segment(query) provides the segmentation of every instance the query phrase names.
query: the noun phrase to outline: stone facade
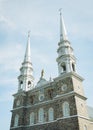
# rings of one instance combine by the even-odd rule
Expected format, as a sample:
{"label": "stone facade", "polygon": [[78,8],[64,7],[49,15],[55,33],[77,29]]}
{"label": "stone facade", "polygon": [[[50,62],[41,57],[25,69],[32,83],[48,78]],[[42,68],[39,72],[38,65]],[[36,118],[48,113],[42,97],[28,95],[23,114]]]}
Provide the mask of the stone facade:
{"label": "stone facade", "polygon": [[[79,87],[78,88],[78,82],[76,87],[74,83],[77,78],[75,79],[76,75],[75,73],[72,73],[68,74],[63,74],[65,75],[58,78],[58,77],[53,80],[55,81],[52,81],[43,86],[42,86],[38,88],[34,88],[33,90],[26,92],[21,91],[15,94],[14,97],[15,97],[14,102],[13,108],[12,112],[13,112],[12,116],[11,125],[11,129],[18,130],[39,130],[37,129],[44,130],[72,130],[70,129],[77,130],[82,130],[82,129],[85,123],[88,128],[89,126],[89,120],[87,114],[86,103],[86,99],[83,94],[83,92],[77,93],[79,92],[74,91],[77,86],[77,88],[82,90],[82,83],[79,83]],[[64,102],[69,102],[70,114],[68,117],[64,117],[63,112],[63,106],[62,106]],[[39,123],[39,121],[38,112],[40,108],[43,108],[44,110],[44,121],[41,123]],[[49,117],[48,112],[49,108],[53,108],[54,112],[54,119],[53,121],[49,121]],[[14,118],[17,113],[19,116],[19,118],[18,127],[14,127]],[[33,111],[35,114],[34,124],[32,125],[30,125],[30,115]],[[40,101],[39,96],[40,91],[43,91],[44,95],[44,97],[42,101]],[[64,83],[66,86],[67,87],[63,89]],[[17,104],[18,100],[21,103]]]}

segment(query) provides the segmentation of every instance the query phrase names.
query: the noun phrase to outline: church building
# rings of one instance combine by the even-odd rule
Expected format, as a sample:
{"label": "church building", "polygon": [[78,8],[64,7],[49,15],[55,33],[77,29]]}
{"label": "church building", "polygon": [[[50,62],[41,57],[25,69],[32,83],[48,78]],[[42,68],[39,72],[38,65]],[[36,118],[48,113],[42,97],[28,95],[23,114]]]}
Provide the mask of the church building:
{"label": "church building", "polygon": [[30,34],[28,34],[28,38],[26,50],[24,60],[20,69],[20,74],[18,78],[18,91],[13,95],[14,97],[13,109],[11,110],[12,114],[11,121],[10,130],[93,130],[93,123],[90,119],[88,115],[87,108],[86,100],[87,98],[85,97],[82,82],[83,82],[83,78],[77,73],[76,68],[76,57],[74,56],[73,49],[69,40],[68,39],[66,30],[63,17],[60,11],[60,39],[58,43],[58,47],[57,50],[58,56],[56,60],[58,67],[58,76],[56,77],[52,80],[47,81],[44,77],[44,70],[42,70],[40,79],[39,80],[36,85],[34,85],[33,68],[31,60],[30,49]]}

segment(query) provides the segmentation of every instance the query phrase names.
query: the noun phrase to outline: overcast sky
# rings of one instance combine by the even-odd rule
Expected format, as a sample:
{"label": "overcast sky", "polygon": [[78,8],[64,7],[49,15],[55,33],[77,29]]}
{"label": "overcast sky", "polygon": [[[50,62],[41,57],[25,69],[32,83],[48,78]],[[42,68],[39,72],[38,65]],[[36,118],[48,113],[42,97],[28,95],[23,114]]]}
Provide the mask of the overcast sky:
{"label": "overcast sky", "polygon": [[23,61],[26,47],[28,31],[31,30],[31,58],[33,65],[35,81],[35,85],[39,79],[42,68],[45,70],[45,77],[48,81],[51,75],[52,78],[58,76],[57,63],[56,63],[58,43],[60,38],[59,37],[59,8],[62,8],[62,14],[63,14],[66,27],[68,35],[68,38],[74,50],[74,53],[77,59],[77,72],[85,79],[83,83],[85,94],[88,99],[87,104],[93,107],[93,82],[92,84],[93,76],[93,1],[91,0],[34,0],[0,0],[0,109],[0,130],[8,130],[9,128],[11,116],[10,110],[12,109],[13,99],[12,94],[17,93],[18,83],[17,77],[20,75],[19,69]]}

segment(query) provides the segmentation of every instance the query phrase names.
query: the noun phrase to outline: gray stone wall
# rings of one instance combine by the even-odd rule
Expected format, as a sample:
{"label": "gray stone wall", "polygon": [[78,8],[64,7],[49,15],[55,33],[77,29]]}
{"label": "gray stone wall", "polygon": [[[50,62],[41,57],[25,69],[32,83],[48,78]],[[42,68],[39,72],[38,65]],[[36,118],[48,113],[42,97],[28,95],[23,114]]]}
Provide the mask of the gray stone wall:
{"label": "gray stone wall", "polygon": [[[79,120],[78,121],[78,117],[74,117],[74,115],[78,115],[76,114],[83,116],[87,115],[85,99],[83,97],[83,90],[79,79],[79,83],[78,80],[74,78],[70,77],[63,78],[62,76],[62,79],[56,80],[52,82],[51,83],[38,88],[36,88],[30,91],[21,93],[15,96],[12,114],[11,122],[11,126],[13,129],[14,123],[14,118],[16,114],[18,114],[20,118],[19,119],[19,126],[24,126],[24,128],[15,128],[12,130],[39,130],[37,129],[44,130],[82,130],[80,126],[79,127],[80,122],[84,122]],[[69,103],[70,115],[72,117],[64,118],[63,113],[63,109],[62,107],[64,102],[68,102]],[[44,120],[43,124],[40,125],[38,121],[39,117],[38,116],[38,112],[40,108],[43,108],[44,110]],[[54,121],[49,123],[49,118],[48,111],[50,107],[52,107],[54,111]],[[34,112],[35,116],[34,115],[35,119],[34,124],[33,126],[30,126],[30,116],[31,112]],[[44,96],[45,97],[41,100],[40,101],[40,96],[41,92]],[[76,91],[76,87],[79,86],[81,90]],[[20,102],[20,104],[18,106],[17,103],[18,99]],[[80,96],[76,95],[76,93],[78,94],[82,96]],[[75,85],[75,81],[76,83],[78,85]],[[83,108],[82,110],[82,106],[83,104]],[[75,93],[73,93],[74,91]],[[79,92],[80,91],[80,94]]]}
{"label": "gray stone wall", "polygon": [[74,117],[75,118],[61,119],[60,119],[54,122],[42,124],[38,124],[33,126],[30,126],[22,128],[16,128],[13,130],[73,130],[71,129],[75,130],[79,130],[78,122],[78,118]]}

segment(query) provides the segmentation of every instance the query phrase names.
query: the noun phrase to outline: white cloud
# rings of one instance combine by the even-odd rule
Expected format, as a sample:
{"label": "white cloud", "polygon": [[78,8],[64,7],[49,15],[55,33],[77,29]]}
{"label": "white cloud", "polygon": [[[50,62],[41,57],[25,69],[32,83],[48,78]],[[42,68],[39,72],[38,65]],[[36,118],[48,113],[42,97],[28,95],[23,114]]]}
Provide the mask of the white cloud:
{"label": "white cloud", "polygon": [[0,51],[0,64],[2,65],[3,69],[3,71],[11,70],[15,69],[14,70],[18,69],[18,65],[21,57],[23,55],[22,50],[23,50],[23,46],[21,44],[15,43],[11,43],[1,46]]}
{"label": "white cloud", "polygon": [[0,15],[0,24],[3,25],[5,26],[3,27],[12,28],[10,29],[15,29],[16,27],[13,21],[12,21],[8,18],[2,15]]}
{"label": "white cloud", "polygon": [[32,51],[34,57],[33,57],[35,61],[35,63],[36,61],[38,65],[38,60],[40,64],[47,64],[47,66],[50,62],[50,60],[48,56],[46,55],[48,54],[44,54],[40,51],[34,48]]}
{"label": "white cloud", "polygon": [[46,29],[45,31],[44,28],[39,29],[38,27],[38,30],[35,31],[33,28],[32,32],[32,36],[37,37],[41,37],[46,39],[53,40],[53,39],[55,36],[55,35],[52,31],[52,29],[50,33],[50,31]]}
{"label": "white cloud", "polygon": [[8,87],[8,85],[15,86],[17,83],[17,78],[9,78],[7,79],[3,77],[0,79],[0,85],[4,87]]}

